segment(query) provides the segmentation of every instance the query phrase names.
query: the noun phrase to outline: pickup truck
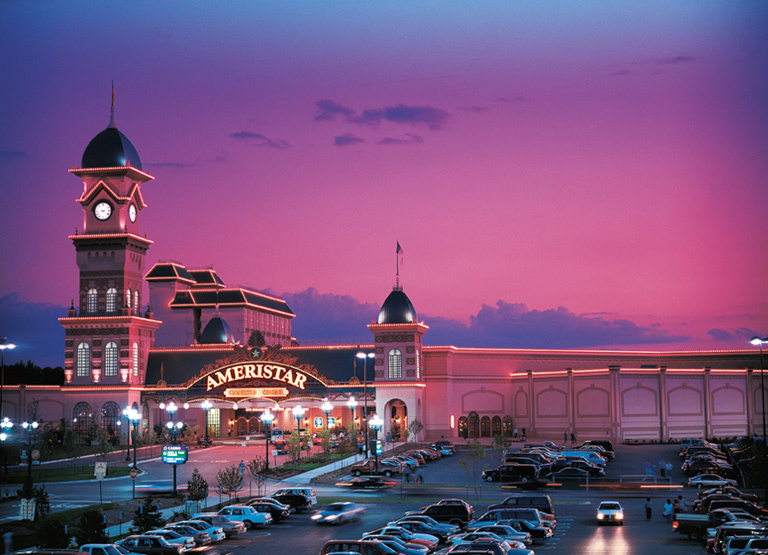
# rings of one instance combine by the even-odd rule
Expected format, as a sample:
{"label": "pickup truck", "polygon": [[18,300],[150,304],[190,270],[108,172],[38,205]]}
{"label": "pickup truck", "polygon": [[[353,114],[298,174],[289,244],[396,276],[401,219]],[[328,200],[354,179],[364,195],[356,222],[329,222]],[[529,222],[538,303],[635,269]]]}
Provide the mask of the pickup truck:
{"label": "pickup truck", "polygon": [[708,536],[708,530],[715,528],[726,522],[738,520],[729,510],[719,509],[706,514],[690,513],[678,513],[674,515],[672,526],[673,530],[681,534],[685,534],[691,539],[695,539],[699,540],[704,539]]}
{"label": "pickup truck", "polygon": [[402,468],[399,471],[398,468],[393,466],[387,466],[379,464],[377,472],[375,461],[369,459],[352,465],[348,468],[349,472],[355,476],[368,475],[383,475],[387,477],[391,477],[395,474],[401,474]]}

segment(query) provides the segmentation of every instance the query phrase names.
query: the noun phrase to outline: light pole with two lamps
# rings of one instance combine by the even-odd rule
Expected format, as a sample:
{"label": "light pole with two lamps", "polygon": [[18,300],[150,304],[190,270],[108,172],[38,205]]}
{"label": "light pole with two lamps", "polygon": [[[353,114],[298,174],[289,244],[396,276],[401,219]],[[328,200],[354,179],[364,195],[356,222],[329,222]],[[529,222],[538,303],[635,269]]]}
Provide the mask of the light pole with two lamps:
{"label": "light pole with two lamps", "polygon": [[373,414],[375,415],[370,419],[370,427],[373,431],[374,437],[373,443],[376,444],[371,448],[374,452],[375,456],[375,471],[378,475],[378,432],[382,429],[383,425],[383,421],[377,414]]}
{"label": "light pole with two lamps", "polygon": [[4,378],[4,353],[6,349],[13,350],[17,346],[13,343],[9,343],[6,337],[5,338],[0,339],[0,418],[4,417],[3,412],[3,400]]}
{"label": "light pole with two lamps", "polygon": [[306,411],[304,408],[299,405],[292,409],[292,413],[297,422],[297,432],[299,445],[298,446],[298,453],[297,462],[301,457],[301,450],[302,446],[301,441],[301,421]]}
{"label": "light pole with two lamps", "polygon": [[35,437],[39,424],[36,420],[30,423],[25,421],[21,424],[27,435],[27,448],[28,470],[28,474],[30,481],[32,480],[33,446]]}
{"label": "light pole with two lamps", "polygon": [[262,414],[260,418],[262,422],[266,427],[265,436],[265,464],[264,471],[268,473],[269,467],[269,452],[270,434],[270,430],[271,424],[275,417],[275,415],[267,408]]}
{"label": "light pole with two lamps", "polygon": [[[174,401],[167,404],[161,403],[160,407],[165,409],[168,413],[170,417],[170,421],[165,425],[169,431],[170,439],[172,445],[176,445],[178,442],[177,438],[179,433],[185,424],[180,421],[174,423],[174,416],[178,409],[178,408]],[[177,464],[173,463],[173,492],[175,496],[177,492]],[[189,405],[185,403],[183,408],[188,409]]]}
{"label": "light pole with two lamps", "polygon": [[329,417],[333,409],[333,405],[329,402],[327,398],[326,398],[321,406],[321,410],[325,415],[325,427],[327,430],[330,429],[329,422]]}
{"label": "light pole with two lamps", "polygon": [[375,354],[373,353],[366,353],[361,351],[361,352],[356,353],[356,358],[363,359],[364,363],[364,375],[363,379],[364,399],[363,419],[365,422],[365,443],[366,455],[369,456],[369,442],[368,419],[368,407],[367,403],[368,399],[367,394],[367,360],[370,358],[374,358]]}
{"label": "light pole with two lamps", "polygon": [[7,477],[7,454],[5,450],[5,443],[9,436],[10,429],[13,427],[13,422],[7,417],[3,417],[0,423],[0,427],[2,430],[0,433],[0,440],[2,443],[3,448],[4,466],[4,478]]}
{"label": "light pole with two lamps", "polygon": [[763,343],[768,343],[768,337],[755,336],[749,341],[753,345],[759,346],[760,350],[760,367],[761,373],[760,378],[762,406],[762,435],[764,443],[768,446],[768,438],[766,438],[766,404],[765,406],[766,393],[764,383],[764,377],[763,348]]}

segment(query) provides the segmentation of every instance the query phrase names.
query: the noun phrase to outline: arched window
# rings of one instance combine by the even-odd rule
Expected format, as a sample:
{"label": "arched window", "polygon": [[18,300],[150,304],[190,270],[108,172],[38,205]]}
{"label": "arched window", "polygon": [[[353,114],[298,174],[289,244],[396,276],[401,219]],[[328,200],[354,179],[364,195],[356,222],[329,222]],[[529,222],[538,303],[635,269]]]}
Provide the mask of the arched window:
{"label": "arched window", "polygon": [[86,402],[81,402],[76,404],[73,410],[73,417],[72,419],[74,431],[79,435],[82,440],[87,442],[93,425],[93,412],[91,406]]}
{"label": "arched window", "polygon": [[493,437],[502,435],[501,417],[495,415],[491,420],[491,436]]}
{"label": "arched window", "polygon": [[416,351],[416,378],[419,379],[420,377],[420,354],[418,348]]}
{"label": "arched window", "polygon": [[87,297],[87,309],[88,313],[93,314],[97,313],[98,309],[98,292],[96,288],[92,288],[88,290]]}
{"label": "arched window", "polygon": [[140,311],[140,299],[139,292],[137,289],[134,293],[134,310],[136,315],[139,315]]}
{"label": "arched window", "polygon": [[388,377],[391,379],[400,379],[402,376],[402,355],[400,349],[391,349],[388,354]]}
{"label": "arched window", "polygon": [[103,405],[101,413],[101,427],[107,434],[111,442],[119,441],[120,422],[121,414],[120,406],[111,400]]}
{"label": "arched window", "polygon": [[490,418],[487,416],[483,416],[480,421],[480,432],[481,437],[490,437]]}
{"label": "arched window", "polygon": [[129,288],[126,293],[126,307],[130,309],[132,305],[132,296],[131,291]]}
{"label": "arched window", "polygon": [[134,342],[133,345],[133,375],[138,377],[139,365],[139,350],[138,343]]}
{"label": "arched window", "polygon": [[118,370],[118,349],[115,342],[111,342],[106,345],[104,353],[104,368],[105,376],[117,376]]}
{"label": "arched window", "polygon": [[468,421],[466,416],[461,416],[458,421],[458,429],[459,437],[466,439],[468,438]]}
{"label": "arched window", "polygon": [[86,377],[90,375],[91,368],[90,351],[90,347],[88,343],[83,342],[78,345],[77,354],[77,377]]}
{"label": "arched window", "polygon": [[108,288],[106,295],[106,313],[113,313],[117,311],[117,290],[114,288]]}
{"label": "arched window", "polygon": [[469,437],[474,438],[479,437],[479,417],[477,413],[473,411],[469,413],[468,420],[468,433]]}

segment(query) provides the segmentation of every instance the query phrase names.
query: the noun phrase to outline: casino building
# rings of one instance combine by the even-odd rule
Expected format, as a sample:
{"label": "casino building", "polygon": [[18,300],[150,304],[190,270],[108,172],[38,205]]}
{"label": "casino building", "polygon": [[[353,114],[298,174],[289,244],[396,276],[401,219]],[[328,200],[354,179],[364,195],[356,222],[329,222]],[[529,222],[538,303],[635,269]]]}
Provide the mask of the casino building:
{"label": "casino building", "polygon": [[[102,429],[113,436],[128,429],[122,411],[130,406],[141,413],[139,428],[143,434],[170,419],[163,407],[172,400],[179,409],[174,417],[215,437],[244,436],[263,430],[259,417],[268,408],[278,416],[273,425],[289,430],[298,425],[312,432],[324,425],[327,416],[344,425],[375,413],[385,421],[380,435],[402,436],[408,429],[416,439],[479,437],[526,432],[528,436],[563,438],[563,433],[617,440],[653,440],[693,436],[722,437],[761,433],[766,397],[758,350],[675,352],[584,350],[482,349],[423,345],[428,330],[397,278],[377,317],[368,326],[371,341],[365,344],[302,346],[290,331],[294,314],[283,299],[242,287],[231,287],[211,268],[190,268],[176,261],[159,261],[148,268],[146,256],[153,242],[140,232],[141,215],[147,207],[142,191],[154,178],[143,169],[138,152],[114,124],[114,105],[110,124],[86,145],[80,166],[69,170],[84,185],[78,201],[83,211],[82,230],[71,236],[80,278],[76,301],[60,321],[65,330],[64,361],[66,383],[61,386],[6,386],[3,414],[19,422],[32,412],[47,423],[67,419],[77,430]],[[307,409],[303,419],[294,419],[294,407]]]}

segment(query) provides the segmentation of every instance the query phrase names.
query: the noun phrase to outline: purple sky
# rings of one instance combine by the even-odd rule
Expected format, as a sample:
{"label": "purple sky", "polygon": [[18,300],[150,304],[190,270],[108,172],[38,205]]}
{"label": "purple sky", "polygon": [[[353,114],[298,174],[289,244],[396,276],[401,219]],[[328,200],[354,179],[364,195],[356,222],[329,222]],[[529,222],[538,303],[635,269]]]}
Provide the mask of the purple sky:
{"label": "purple sky", "polygon": [[746,348],[750,336],[768,333],[768,301],[764,282],[768,265],[768,101],[768,4],[761,2],[327,2],[4,2],[0,4],[2,63],[0,154],[4,199],[0,209],[0,333],[20,345],[5,361],[19,359],[54,365],[63,362],[63,334],[56,321],[77,291],[77,267],[69,235],[82,223],[79,179],[67,173],[90,140],[108,124],[112,79],[117,89],[116,120],[156,179],[143,187],[142,229],[154,243],[147,262],[174,259],[192,267],[213,265],[228,285],[240,284],[282,295],[297,314],[293,330],[299,341],[371,339],[366,327],[394,284],[396,239],[405,249],[401,280],[420,316],[431,328],[424,343],[506,347],[593,347],[661,350]]}

